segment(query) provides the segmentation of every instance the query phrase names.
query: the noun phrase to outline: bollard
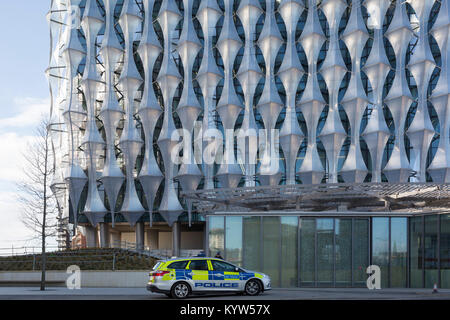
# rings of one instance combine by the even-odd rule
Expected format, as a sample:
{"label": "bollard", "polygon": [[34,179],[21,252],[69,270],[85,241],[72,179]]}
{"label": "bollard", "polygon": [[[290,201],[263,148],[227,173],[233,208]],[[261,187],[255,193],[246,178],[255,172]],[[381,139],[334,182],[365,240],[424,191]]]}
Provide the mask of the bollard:
{"label": "bollard", "polygon": [[438,293],[438,290],[437,285],[435,282],[434,284],[432,293],[435,294],[433,293]]}

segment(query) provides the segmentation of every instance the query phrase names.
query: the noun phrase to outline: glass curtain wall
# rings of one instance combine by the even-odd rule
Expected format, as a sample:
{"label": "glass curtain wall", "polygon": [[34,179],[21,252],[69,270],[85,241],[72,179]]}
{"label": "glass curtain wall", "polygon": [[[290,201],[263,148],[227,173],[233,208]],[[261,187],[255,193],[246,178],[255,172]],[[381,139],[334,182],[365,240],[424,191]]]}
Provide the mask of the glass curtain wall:
{"label": "glass curtain wall", "polygon": [[348,287],[352,285],[352,219],[335,219],[335,228],[334,232],[335,236],[335,281],[336,287]]}
{"label": "glass curtain wall", "polygon": [[401,217],[396,218],[382,217],[382,218],[372,218],[372,264],[380,266],[381,274],[381,288],[394,287],[407,287],[407,218]]}
{"label": "glass curtain wall", "polygon": [[369,265],[369,257],[370,253],[369,246],[369,240],[370,228],[369,219],[362,219],[354,218],[352,222],[353,226],[352,249],[352,263],[353,267],[352,271],[353,281],[353,287],[366,287],[366,283],[367,277],[366,270]]}
{"label": "glass curtain wall", "polygon": [[419,288],[433,288],[434,284],[442,288],[450,288],[450,215],[428,215],[424,216],[410,217],[410,238],[409,242],[410,250],[409,262],[410,274],[410,287]]}
{"label": "glass curtain wall", "polygon": [[410,237],[410,287],[415,288],[419,288],[423,287],[423,233],[424,223],[423,225],[424,217],[422,216],[418,216],[416,217],[411,217],[410,220],[410,233],[409,231]]}
{"label": "glass curtain wall", "polygon": [[209,219],[209,229],[208,234],[209,240],[208,238],[209,246],[209,256],[214,256],[217,252],[221,252],[222,256],[224,253],[224,216],[210,216]]}
{"label": "glass curtain wall", "polygon": [[300,221],[300,286],[314,286],[316,282],[315,277],[315,249],[316,245],[315,241],[316,229],[316,223],[315,219],[306,218],[302,218]]}
{"label": "glass curtain wall", "polygon": [[271,279],[271,283],[273,287],[280,287],[280,249],[281,245],[280,228],[280,217],[263,217],[263,265],[262,272],[270,275]]}
{"label": "glass curtain wall", "polygon": [[434,215],[425,216],[425,223],[424,246],[424,255],[425,277],[425,287],[429,288],[433,287],[433,285],[438,283],[438,217],[440,216]]}
{"label": "glass curtain wall", "polygon": [[359,218],[300,218],[300,286],[344,287],[357,286],[365,286],[367,277],[365,271],[369,264],[369,219]]}
{"label": "glass curtain wall", "polygon": [[252,270],[261,270],[261,222],[262,218],[258,216],[243,216],[243,252],[244,258],[243,267]]}
{"label": "glass curtain wall", "polygon": [[225,227],[226,231],[225,236],[225,254],[224,258],[228,261],[238,266],[242,266],[242,220],[243,220],[242,216],[227,216],[225,219]]}
{"label": "glass curtain wall", "polygon": [[365,287],[367,278],[366,270],[372,253],[372,264],[378,264],[382,270],[382,287],[403,287],[407,286],[415,288],[432,288],[435,283],[442,288],[450,288],[450,214],[409,217],[372,218],[372,225],[369,218],[304,218],[293,216],[279,217],[243,216],[209,216],[208,222],[209,255],[214,256],[219,250],[227,260],[251,270],[258,270],[269,274],[273,280],[273,285],[283,287],[307,286]]}
{"label": "glass curtain wall", "polygon": [[372,223],[372,264],[380,267],[381,275],[381,288],[389,287],[389,243],[389,218],[373,218]]}
{"label": "glass curtain wall", "polygon": [[334,219],[320,218],[316,219],[317,237],[316,257],[317,265],[317,286],[330,287],[334,285]]}
{"label": "glass curtain wall", "polygon": [[440,228],[440,270],[441,288],[450,288],[450,215],[441,215]]}
{"label": "glass curtain wall", "polygon": [[390,287],[407,287],[407,222],[407,218],[391,218],[391,229],[390,272]]}
{"label": "glass curtain wall", "polygon": [[281,287],[287,288],[288,287],[298,287],[298,221],[299,221],[298,217],[281,217],[281,264],[282,268],[281,277]]}

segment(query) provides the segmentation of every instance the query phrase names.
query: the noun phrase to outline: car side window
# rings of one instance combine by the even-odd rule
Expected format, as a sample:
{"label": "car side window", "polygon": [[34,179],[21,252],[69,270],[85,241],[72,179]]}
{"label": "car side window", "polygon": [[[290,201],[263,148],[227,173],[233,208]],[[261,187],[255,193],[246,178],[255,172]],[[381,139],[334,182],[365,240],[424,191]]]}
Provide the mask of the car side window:
{"label": "car side window", "polygon": [[189,265],[189,269],[192,270],[204,270],[208,271],[208,267],[207,260],[192,260],[190,264]]}
{"label": "car side window", "polygon": [[170,264],[167,268],[170,269],[185,269],[187,265],[188,261],[176,261],[178,262],[174,262]]}
{"label": "car side window", "polygon": [[225,262],[220,261],[216,260],[211,260],[211,261],[213,268],[214,271],[231,272],[236,272],[236,267],[232,265]]}

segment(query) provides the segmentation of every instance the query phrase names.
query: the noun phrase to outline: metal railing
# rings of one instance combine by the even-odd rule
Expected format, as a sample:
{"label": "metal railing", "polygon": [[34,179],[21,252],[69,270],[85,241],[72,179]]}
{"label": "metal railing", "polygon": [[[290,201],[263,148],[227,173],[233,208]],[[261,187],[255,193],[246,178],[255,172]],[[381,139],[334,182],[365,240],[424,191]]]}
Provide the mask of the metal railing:
{"label": "metal railing", "polygon": [[[0,257],[9,256],[27,255],[30,254],[40,254],[42,248],[37,246],[26,246],[16,247],[12,246],[8,248],[0,248]],[[46,250],[48,253],[60,251],[62,250],[57,246],[46,246]]]}
{"label": "metal railing", "polygon": [[[116,240],[111,243],[111,248],[123,249],[138,253],[143,254],[154,257],[160,259],[167,259],[173,257],[173,251],[170,249],[151,249],[150,247],[146,246],[139,248],[135,242],[124,241]],[[202,249],[180,249],[180,257],[193,257],[198,255],[205,250]]]}

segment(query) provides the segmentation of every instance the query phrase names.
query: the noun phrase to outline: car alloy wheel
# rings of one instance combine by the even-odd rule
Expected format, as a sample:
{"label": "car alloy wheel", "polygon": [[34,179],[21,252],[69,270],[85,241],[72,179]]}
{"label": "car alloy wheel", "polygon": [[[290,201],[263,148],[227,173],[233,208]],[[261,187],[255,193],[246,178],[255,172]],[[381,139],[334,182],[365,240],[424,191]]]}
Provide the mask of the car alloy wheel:
{"label": "car alloy wheel", "polygon": [[261,290],[259,283],[255,280],[251,280],[246,284],[245,289],[246,294],[251,295],[249,296],[254,296],[259,294]]}
{"label": "car alloy wheel", "polygon": [[181,299],[186,298],[189,294],[189,290],[190,292],[188,285],[185,283],[181,282],[176,284],[175,285],[172,290],[172,296],[177,297],[175,298]]}

